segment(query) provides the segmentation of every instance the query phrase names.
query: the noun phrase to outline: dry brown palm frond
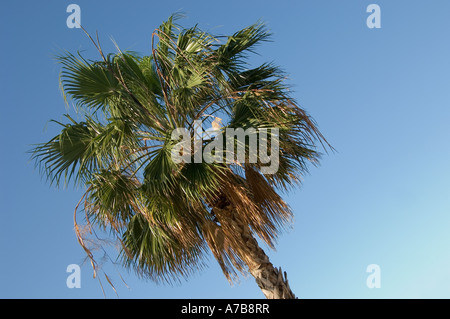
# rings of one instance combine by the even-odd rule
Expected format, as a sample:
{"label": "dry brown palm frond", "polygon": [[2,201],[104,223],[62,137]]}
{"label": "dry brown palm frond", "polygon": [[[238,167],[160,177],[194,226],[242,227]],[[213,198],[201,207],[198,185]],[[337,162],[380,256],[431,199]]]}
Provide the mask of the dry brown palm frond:
{"label": "dry brown palm frond", "polygon": [[277,226],[283,226],[290,225],[293,221],[293,215],[290,207],[289,206],[266,180],[261,174],[248,165],[245,165],[245,175],[249,188],[252,192],[252,198],[264,211],[265,215],[269,216],[272,221],[275,222]]}

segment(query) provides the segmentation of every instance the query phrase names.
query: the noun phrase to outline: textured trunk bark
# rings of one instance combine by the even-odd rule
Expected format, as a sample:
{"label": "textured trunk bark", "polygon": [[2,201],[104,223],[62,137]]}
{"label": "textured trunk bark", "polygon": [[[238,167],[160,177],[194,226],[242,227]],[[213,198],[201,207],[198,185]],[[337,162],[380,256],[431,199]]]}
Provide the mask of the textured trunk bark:
{"label": "textured trunk bark", "polygon": [[256,239],[254,238],[250,229],[247,225],[239,221],[232,209],[231,205],[220,205],[214,209],[224,212],[226,210],[227,223],[233,230],[233,234],[236,240],[239,244],[239,249],[241,257],[248,267],[248,270],[255,279],[257,284],[267,299],[297,299],[290,288],[287,278],[286,272],[282,272],[281,268],[275,268],[264,251],[259,245]]}
{"label": "textured trunk bark", "polygon": [[247,254],[245,260],[249,269],[250,274],[255,278],[257,284],[267,299],[297,299],[290,288],[287,278],[286,272],[282,272],[281,267],[275,268],[264,251],[259,245],[256,239],[252,235],[249,228],[245,226],[241,226],[242,230],[241,232],[242,242],[244,243]]}

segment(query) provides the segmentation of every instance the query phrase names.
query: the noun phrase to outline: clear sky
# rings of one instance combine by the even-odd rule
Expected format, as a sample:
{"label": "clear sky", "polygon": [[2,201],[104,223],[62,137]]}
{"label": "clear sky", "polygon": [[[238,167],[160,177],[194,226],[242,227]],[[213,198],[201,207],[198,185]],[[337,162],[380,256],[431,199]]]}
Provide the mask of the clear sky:
{"label": "clear sky", "polygon": [[[272,42],[260,46],[254,62],[273,61],[287,72],[297,100],[316,120],[322,132],[337,151],[324,156],[319,168],[312,167],[302,187],[284,196],[295,212],[295,222],[291,229],[280,237],[276,251],[267,251],[274,265],[286,270],[293,291],[299,298],[450,298],[450,280],[450,0],[421,1],[345,0],[341,1],[211,1],[7,1],[0,6],[1,67],[0,162],[0,298],[103,298],[102,290],[88,263],[82,265],[85,254],[76,241],[72,220],[73,210],[83,191],[70,188],[59,190],[48,186],[34,167],[27,152],[33,143],[45,142],[56,134],[58,127],[46,122],[50,119],[62,120],[66,110],[58,86],[59,68],[52,57],[63,49],[71,51],[82,50],[90,57],[96,57],[95,49],[80,29],[68,29],[66,7],[73,2],[81,7],[81,23],[90,32],[98,31],[105,51],[115,51],[109,39],[114,38],[121,48],[149,54],[152,31],[173,12],[182,11],[187,15],[180,23],[187,27],[197,23],[203,28],[219,34],[230,34],[262,18],[273,33]],[[118,267],[129,288],[124,285],[110,264],[104,266],[122,298],[264,298],[252,278],[243,278],[239,284],[230,286],[211,257],[209,267],[177,286],[164,286],[142,281]],[[368,29],[366,7],[373,2],[381,7],[381,29]],[[68,264],[81,264],[81,288],[69,289],[66,285]],[[368,264],[378,264],[381,270],[381,288],[367,288]],[[105,279],[101,277],[107,298],[117,298]]]}

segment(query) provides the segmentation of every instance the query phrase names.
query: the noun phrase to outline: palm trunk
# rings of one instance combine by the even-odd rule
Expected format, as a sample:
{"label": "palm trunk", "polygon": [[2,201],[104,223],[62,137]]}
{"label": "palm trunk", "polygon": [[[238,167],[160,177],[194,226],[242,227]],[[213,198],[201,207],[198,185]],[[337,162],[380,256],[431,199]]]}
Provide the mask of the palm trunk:
{"label": "palm trunk", "polygon": [[216,206],[213,210],[225,212],[226,210],[227,222],[233,229],[233,234],[236,240],[239,244],[239,250],[242,260],[246,263],[249,272],[255,279],[257,284],[267,299],[297,299],[291,290],[288,283],[286,272],[284,272],[284,277],[281,268],[275,268],[264,251],[259,245],[257,241],[253,236],[249,227],[245,224],[239,221],[232,210],[231,205],[220,205],[220,208]]}
{"label": "palm trunk", "polygon": [[242,241],[246,255],[245,261],[246,261],[250,274],[255,278],[257,284],[267,299],[294,299],[296,298],[294,294],[291,290],[288,282],[286,272],[282,272],[281,267],[275,268],[264,251],[259,245],[257,241],[252,235],[248,226],[239,225]]}

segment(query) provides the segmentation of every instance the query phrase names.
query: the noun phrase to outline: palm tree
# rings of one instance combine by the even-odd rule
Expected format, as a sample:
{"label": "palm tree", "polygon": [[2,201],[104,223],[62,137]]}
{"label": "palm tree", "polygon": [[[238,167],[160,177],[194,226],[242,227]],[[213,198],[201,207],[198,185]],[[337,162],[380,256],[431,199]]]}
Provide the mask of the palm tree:
{"label": "palm tree", "polygon": [[[50,182],[57,185],[73,182],[84,187],[86,191],[75,209],[75,229],[78,240],[91,260],[95,272],[97,265],[76,220],[77,209],[82,202],[88,226],[110,231],[120,244],[119,260],[127,267],[136,271],[140,276],[169,283],[185,277],[202,267],[204,258],[209,248],[229,281],[237,280],[239,273],[251,273],[266,298],[295,298],[284,273],[272,264],[256,238],[273,248],[279,232],[291,222],[292,211],[277,192],[287,190],[299,183],[309,163],[316,164],[320,156],[316,143],[329,146],[310,117],[289,95],[284,73],[272,63],[265,63],[257,67],[250,67],[247,54],[254,51],[256,45],[269,39],[265,24],[257,23],[226,37],[216,37],[195,27],[182,29],[172,16],[152,33],[152,55],[143,56],[117,48],[117,53],[104,55],[98,39],[90,37],[101,57],[98,61],[87,60],[80,54],[64,53],[57,57],[62,66],[61,85],[65,99],[75,104],[79,121],[66,114],[67,123],[58,122],[62,131],[48,142],[35,145],[33,157]],[[278,171],[263,174],[263,159],[226,162],[175,162],[172,156],[177,142],[170,137],[175,128],[185,128],[193,135],[197,134],[194,123],[212,124],[220,136],[224,134],[226,128],[265,128],[269,135],[279,141]],[[213,137],[201,141],[203,148],[214,141]],[[244,148],[249,151],[249,142],[244,141]],[[186,153],[189,159],[196,155],[192,152]]]}

